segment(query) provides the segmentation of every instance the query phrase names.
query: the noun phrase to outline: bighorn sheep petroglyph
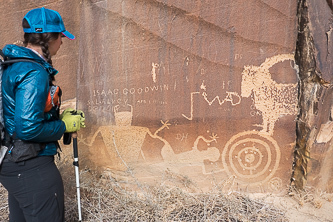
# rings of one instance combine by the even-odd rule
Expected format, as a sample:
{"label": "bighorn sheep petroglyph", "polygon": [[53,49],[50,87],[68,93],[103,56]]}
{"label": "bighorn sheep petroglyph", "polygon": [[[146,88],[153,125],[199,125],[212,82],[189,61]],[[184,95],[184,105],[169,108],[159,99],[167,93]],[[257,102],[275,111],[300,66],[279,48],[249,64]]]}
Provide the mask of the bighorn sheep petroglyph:
{"label": "bighorn sheep petroglyph", "polygon": [[262,129],[261,132],[272,135],[274,130],[274,126],[279,117],[283,115],[293,115],[297,114],[297,83],[293,84],[282,84],[278,83],[273,80],[269,71],[270,68],[277,63],[289,60],[294,60],[294,54],[281,54],[283,55],[278,55],[268,58],[259,66],[244,66],[244,69],[242,73],[241,92],[241,97],[247,97],[252,96],[255,108],[260,111],[263,119]]}

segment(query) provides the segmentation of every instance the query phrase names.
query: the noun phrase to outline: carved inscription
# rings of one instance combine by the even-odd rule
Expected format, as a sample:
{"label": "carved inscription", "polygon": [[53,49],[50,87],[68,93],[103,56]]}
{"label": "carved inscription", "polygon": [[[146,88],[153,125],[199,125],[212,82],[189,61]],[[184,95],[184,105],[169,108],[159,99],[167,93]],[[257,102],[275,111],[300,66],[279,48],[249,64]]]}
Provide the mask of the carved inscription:
{"label": "carved inscription", "polygon": [[[118,89],[120,88],[112,89],[96,89],[92,90],[92,94],[93,98],[87,101],[87,106],[89,111],[100,110],[108,111],[112,111],[113,107],[117,105],[128,105],[129,100],[128,97],[131,96],[135,96],[152,93],[169,91],[169,84],[164,84],[162,85],[158,85],[142,87],[134,88],[126,88]],[[146,100],[138,99],[136,102],[140,104],[157,104],[164,105],[168,103],[166,101],[154,100]]]}

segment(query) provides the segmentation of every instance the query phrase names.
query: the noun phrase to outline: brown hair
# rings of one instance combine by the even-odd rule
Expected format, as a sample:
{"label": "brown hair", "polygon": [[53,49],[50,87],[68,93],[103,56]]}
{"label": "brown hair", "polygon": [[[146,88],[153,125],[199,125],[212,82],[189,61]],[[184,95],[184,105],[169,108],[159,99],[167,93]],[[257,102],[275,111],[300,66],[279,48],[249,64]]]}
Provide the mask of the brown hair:
{"label": "brown hair", "polygon": [[[23,43],[26,47],[29,43],[33,45],[41,46],[41,47],[43,54],[44,57],[48,63],[53,67],[52,62],[49,50],[49,42],[58,38],[60,33],[56,32],[52,32],[48,33],[25,33],[24,35],[24,39]],[[22,22],[22,27],[25,28],[30,28],[30,26],[25,18]]]}

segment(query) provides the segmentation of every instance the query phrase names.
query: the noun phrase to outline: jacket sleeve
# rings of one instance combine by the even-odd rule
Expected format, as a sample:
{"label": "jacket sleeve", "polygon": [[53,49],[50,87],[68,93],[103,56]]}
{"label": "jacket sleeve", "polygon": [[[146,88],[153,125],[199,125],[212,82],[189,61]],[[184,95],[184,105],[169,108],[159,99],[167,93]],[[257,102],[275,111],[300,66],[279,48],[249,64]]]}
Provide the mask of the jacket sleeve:
{"label": "jacket sleeve", "polygon": [[41,68],[37,69],[31,71],[25,75],[23,79],[20,80],[15,91],[15,114],[14,119],[16,136],[20,139],[28,141],[41,142],[50,142],[59,140],[65,131],[65,125],[62,120],[48,121],[44,121],[44,110],[49,88],[49,77],[47,72]]}

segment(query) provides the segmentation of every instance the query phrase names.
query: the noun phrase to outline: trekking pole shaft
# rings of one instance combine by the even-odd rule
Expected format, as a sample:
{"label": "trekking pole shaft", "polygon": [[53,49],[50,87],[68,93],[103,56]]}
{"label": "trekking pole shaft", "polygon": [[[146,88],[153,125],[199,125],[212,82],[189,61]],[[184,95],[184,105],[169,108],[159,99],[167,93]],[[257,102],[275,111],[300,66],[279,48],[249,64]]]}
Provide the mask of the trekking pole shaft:
{"label": "trekking pole shaft", "polygon": [[79,174],[79,163],[78,154],[77,137],[77,132],[73,132],[75,133],[72,133],[73,143],[73,150],[74,160],[73,164],[75,167],[76,183],[77,193],[78,211],[79,217],[79,221],[83,220],[82,219],[81,210],[80,193],[80,189]]}

